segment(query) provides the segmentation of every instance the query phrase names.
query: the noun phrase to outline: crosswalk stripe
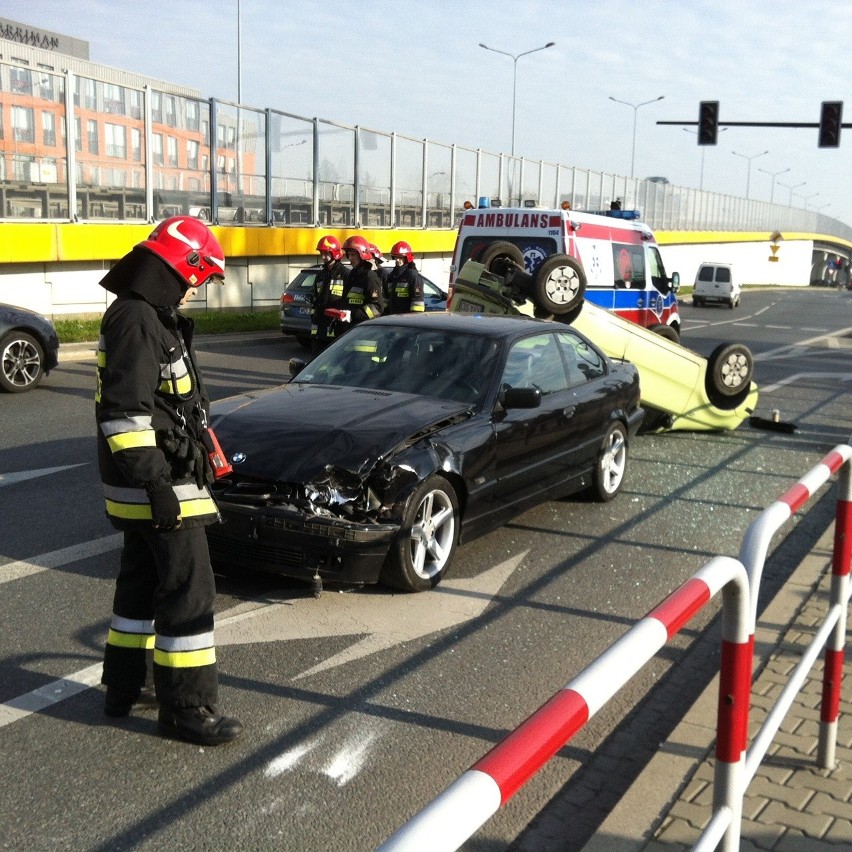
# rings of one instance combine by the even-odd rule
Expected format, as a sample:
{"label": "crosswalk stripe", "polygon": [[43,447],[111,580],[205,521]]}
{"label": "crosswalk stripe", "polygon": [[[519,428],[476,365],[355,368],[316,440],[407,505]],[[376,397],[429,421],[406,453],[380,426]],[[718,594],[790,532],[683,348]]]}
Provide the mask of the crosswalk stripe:
{"label": "crosswalk stripe", "polygon": [[33,557],[29,560],[20,560],[0,565],[0,584],[25,577],[48,569],[61,567],[67,564],[111,551],[120,548],[123,542],[123,533],[116,534],[60,549]]}

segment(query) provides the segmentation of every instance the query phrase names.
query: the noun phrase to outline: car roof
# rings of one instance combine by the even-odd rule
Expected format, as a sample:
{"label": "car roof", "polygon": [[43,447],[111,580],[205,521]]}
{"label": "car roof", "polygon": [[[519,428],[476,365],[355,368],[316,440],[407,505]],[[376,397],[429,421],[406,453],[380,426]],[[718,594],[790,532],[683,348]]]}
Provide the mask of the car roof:
{"label": "car roof", "polygon": [[392,325],[417,328],[427,328],[442,331],[461,332],[496,338],[519,337],[529,333],[553,328],[554,323],[522,316],[508,316],[482,315],[434,311],[421,313],[394,315],[369,320],[371,325]]}

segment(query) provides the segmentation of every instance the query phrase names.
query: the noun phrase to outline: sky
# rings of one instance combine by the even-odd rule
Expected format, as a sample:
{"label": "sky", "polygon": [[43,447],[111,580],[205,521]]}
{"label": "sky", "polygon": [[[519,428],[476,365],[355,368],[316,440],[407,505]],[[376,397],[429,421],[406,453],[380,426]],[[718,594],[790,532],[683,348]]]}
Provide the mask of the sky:
{"label": "sky", "polygon": [[[819,149],[816,128],[729,128],[720,132],[717,147],[699,148],[695,134],[679,126],[656,125],[656,121],[697,121],[699,101],[719,100],[721,121],[818,122],[822,100],[845,100],[845,122],[852,123],[852,0],[577,0],[189,0],[0,0],[0,16],[88,41],[91,61],[195,88],[204,96],[236,101],[240,90],[243,104],[489,151],[510,153],[513,127],[513,77],[516,73],[515,153],[535,159],[629,176],[633,156],[637,178],[660,174],[679,186],[700,186],[710,191],[809,208],[852,225],[852,127],[842,131],[839,149]],[[535,50],[517,59],[478,47],[480,43],[513,56]]]}

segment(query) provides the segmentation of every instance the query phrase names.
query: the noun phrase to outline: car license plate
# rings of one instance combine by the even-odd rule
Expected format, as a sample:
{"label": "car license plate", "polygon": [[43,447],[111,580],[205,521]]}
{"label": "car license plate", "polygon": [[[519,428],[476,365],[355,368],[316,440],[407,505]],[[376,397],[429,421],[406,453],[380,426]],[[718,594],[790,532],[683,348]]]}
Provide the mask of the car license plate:
{"label": "car license plate", "polygon": [[458,303],[458,308],[459,312],[478,313],[484,313],[484,305],[472,302],[462,298]]}
{"label": "car license plate", "polygon": [[309,314],[309,307],[304,307],[298,306],[293,309],[294,314],[298,316],[305,316]]}

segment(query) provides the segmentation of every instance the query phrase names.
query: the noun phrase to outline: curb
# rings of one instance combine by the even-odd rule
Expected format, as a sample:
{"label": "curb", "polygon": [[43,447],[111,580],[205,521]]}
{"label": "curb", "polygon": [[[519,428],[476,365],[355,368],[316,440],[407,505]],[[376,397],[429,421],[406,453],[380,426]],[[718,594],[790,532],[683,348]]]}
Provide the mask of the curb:
{"label": "curb", "polygon": [[[715,742],[719,678],[717,674],[643,771],[597,830],[595,836],[583,847],[582,852],[638,852],[654,841],[655,834],[697,771],[712,752]],[[755,636],[755,647],[766,650],[761,654],[760,665],[769,660],[773,652],[793,625],[803,605],[814,595],[816,587],[824,573],[831,570],[833,547],[834,526],[832,522],[760,616]],[[788,716],[797,710],[795,702],[788,712]],[[759,680],[760,672],[756,670],[754,681]],[[711,813],[708,807],[706,815],[708,821]]]}

